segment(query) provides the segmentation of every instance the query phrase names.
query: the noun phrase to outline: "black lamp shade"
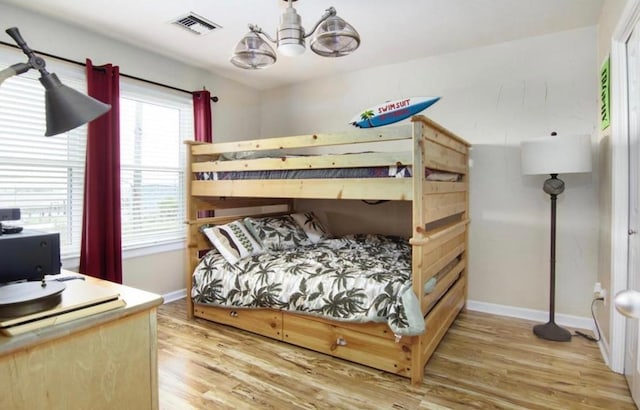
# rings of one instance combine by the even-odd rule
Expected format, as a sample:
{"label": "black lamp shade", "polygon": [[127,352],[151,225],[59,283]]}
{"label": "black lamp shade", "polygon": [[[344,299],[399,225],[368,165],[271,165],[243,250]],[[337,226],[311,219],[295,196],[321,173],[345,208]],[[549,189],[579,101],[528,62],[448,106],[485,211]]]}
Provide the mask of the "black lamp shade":
{"label": "black lamp shade", "polygon": [[46,130],[45,136],[51,136],[66,132],[88,122],[93,120],[109,111],[111,106],[103,103],[89,96],[83,94],[67,86],[63,85],[55,73],[45,73],[40,79],[41,84],[45,87]]}

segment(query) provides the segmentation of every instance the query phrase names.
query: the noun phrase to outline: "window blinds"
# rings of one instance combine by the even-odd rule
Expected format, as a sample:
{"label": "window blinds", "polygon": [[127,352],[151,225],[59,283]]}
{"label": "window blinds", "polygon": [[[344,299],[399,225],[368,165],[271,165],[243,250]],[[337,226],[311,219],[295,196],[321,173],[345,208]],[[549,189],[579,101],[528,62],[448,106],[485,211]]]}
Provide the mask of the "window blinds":
{"label": "window blinds", "polygon": [[184,215],[184,177],[185,155],[183,140],[193,139],[193,113],[191,97],[186,94],[150,87],[134,80],[121,78],[121,104],[120,108],[121,124],[121,179],[123,248],[132,248],[172,242],[185,239]]}
{"label": "window blinds", "polygon": [[[39,72],[32,70],[25,74],[9,78],[0,87],[0,207],[21,208],[22,226],[31,229],[60,233],[61,255],[78,255],[81,231],[86,131],[86,125],[53,137],[44,137],[45,128],[44,89],[38,80]],[[83,92],[87,89],[83,68],[46,61],[48,70],[57,74],[65,85]],[[1,49],[0,54],[0,66],[3,68],[26,59],[23,54],[13,50]]]}
{"label": "window blinds", "polygon": [[[85,154],[87,125],[81,126],[67,133],[45,138],[44,90],[38,80],[39,73],[32,70],[25,74],[8,79],[0,87],[0,208],[21,208],[22,224],[25,228],[60,233],[62,258],[79,256],[81,237]],[[123,250],[140,248],[184,240],[184,140],[193,138],[193,117],[191,97],[187,94],[175,92],[121,77],[120,81],[122,241]],[[86,81],[83,67],[54,61],[47,61],[48,70],[57,74],[63,83],[82,92],[86,92]],[[24,61],[24,55],[16,50],[0,48],[0,68]]]}

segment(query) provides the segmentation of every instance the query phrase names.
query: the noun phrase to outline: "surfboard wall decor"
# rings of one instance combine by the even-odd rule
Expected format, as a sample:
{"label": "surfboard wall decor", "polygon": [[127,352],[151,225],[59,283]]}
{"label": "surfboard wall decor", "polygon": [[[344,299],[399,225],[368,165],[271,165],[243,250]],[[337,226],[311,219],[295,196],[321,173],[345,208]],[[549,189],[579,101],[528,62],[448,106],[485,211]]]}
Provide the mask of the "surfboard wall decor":
{"label": "surfboard wall decor", "polygon": [[432,105],[438,101],[441,97],[411,97],[394,101],[389,101],[365,110],[360,114],[354,117],[350,122],[353,125],[360,128],[370,128],[388,125],[402,120],[419,113]]}

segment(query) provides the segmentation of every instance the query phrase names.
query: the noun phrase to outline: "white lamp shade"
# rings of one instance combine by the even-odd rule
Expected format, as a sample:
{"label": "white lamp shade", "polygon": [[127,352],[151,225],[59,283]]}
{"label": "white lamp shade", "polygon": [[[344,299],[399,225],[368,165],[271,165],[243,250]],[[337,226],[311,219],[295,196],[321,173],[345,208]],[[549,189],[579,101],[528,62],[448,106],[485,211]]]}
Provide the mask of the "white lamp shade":
{"label": "white lamp shade", "polygon": [[558,135],[556,136],[544,137],[521,142],[521,163],[522,173],[526,175],[547,174],[586,173],[591,172],[591,143],[589,135],[578,135],[564,136]]}

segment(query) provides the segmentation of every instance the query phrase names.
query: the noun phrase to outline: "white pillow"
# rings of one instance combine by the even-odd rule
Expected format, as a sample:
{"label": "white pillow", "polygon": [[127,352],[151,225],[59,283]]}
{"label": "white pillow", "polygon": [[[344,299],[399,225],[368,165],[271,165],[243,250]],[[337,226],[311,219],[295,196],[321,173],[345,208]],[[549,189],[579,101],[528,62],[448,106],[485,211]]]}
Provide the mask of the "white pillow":
{"label": "white pillow", "polygon": [[300,213],[291,214],[291,216],[295,221],[304,231],[311,242],[316,243],[324,239],[330,238],[331,236],[323,225],[317,217],[313,212],[306,212]]}
{"label": "white pillow", "polygon": [[261,244],[265,250],[271,250],[276,251],[305,246],[309,246],[313,244],[304,231],[294,219],[289,215],[272,217],[248,217],[243,220],[246,227]]}
{"label": "white pillow", "polygon": [[202,230],[212,244],[229,263],[233,264],[245,257],[262,253],[262,247],[249,232],[241,221],[234,221],[224,225],[217,225],[204,228]]}

